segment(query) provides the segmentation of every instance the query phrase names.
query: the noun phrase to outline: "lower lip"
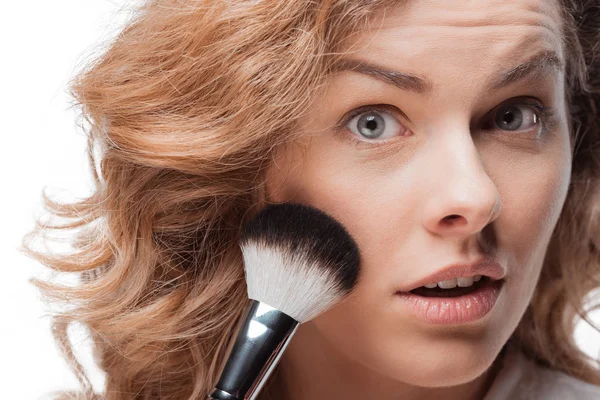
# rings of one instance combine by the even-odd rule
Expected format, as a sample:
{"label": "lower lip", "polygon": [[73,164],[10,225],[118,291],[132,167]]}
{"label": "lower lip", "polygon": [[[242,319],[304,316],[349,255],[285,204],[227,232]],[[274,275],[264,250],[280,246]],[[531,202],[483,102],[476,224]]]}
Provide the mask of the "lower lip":
{"label": "lower lip", "polygon": [[475,321],[482,318],[490,312],[496,303],[503,285],[504,280],[497,280],[499,281],[487,282],[475,291],[471,293],[457,297],[427,297],[421,296],[408,292],[399,292],[395,294],[408,306],[408,311],[416,317],[429,323],[438,324],[460,324]]}

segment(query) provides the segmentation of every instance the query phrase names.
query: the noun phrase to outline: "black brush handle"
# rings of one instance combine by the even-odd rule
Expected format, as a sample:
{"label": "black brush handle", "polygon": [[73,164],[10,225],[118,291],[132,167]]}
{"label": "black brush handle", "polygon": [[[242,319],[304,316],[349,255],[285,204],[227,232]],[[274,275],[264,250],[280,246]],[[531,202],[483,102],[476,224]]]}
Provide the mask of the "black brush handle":
{"label": "black brush handle", "polygon": [[224,368],[214,389],[208,398],[218,400],[254,400],[262,387],[273,370],[297,329],[299,322],[286,314],[262,302],[251,300],[234,344]]}

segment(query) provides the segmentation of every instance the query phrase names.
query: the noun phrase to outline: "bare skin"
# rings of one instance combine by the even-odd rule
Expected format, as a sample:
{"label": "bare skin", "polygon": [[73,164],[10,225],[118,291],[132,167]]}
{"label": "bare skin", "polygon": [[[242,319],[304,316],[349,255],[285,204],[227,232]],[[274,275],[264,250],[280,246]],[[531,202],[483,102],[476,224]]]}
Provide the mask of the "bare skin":
{"label": "bare skin", "polygon": [[[551,65],[503,87],[490,89],[489,82],[541,52],[555,52],[559,63],[564,62],[557,2],[544,0],[501,1],[497,0],[423,0],[387,11],[356,39],[357,51],[346,58],[364,61],[394,71],[401,71],[430,81],[431,90],[421,93],[399,88],[358,72],[342,71],[329,77],[325,89],[301,122],[302,139],[281,150],[270,173],[269,190],[271,202],[295,201],[318,207],[341,221],[356,240],[361,252],[362,275],[353,295],[306,324],[302,324],[279,364],[291,400],[483,399],[496,373],[495,360],[524,313],[536,285],[550,238],[564,204],[571,175],[571,157],[564,89],[564,71]],[[422,278],[454,262],[473,262],[485,256],[494,257],[507,271],[502,292],[493,310],[483,319],[462,325],[433,325],[415,319],[401,306],[395,293],[402,286]],[[342,118],[362,106],[380,105],[380,111],[365,111],[346,122]],[[544,117],[533,105],[542,105],[554,111],[554,116]]]}

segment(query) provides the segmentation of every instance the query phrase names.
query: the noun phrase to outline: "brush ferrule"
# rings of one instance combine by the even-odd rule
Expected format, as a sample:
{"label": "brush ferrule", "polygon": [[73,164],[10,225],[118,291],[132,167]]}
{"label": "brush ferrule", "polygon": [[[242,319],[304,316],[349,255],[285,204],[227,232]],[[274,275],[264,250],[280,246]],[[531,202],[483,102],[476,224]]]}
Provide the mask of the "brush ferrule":
{"label": "brush ferrule", "polygon": [[233,346],[223,370],[213,392],[209,395],[209,399],[224,400],[254,400],[275,367],[300,323],[286,314],[262,302],[251,300]]}

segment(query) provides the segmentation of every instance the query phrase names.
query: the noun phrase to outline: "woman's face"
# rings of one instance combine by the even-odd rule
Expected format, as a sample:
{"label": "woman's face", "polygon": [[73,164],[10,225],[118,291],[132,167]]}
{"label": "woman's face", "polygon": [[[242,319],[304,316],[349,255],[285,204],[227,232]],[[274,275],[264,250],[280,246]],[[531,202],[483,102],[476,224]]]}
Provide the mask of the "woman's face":
{"label": "woman's face", "polygon": [[[361,251],[361,276],[353,295],[300,328],[286,353],[285,363],[298,366],[297,377],[316,380],[334,370],[346,377],[376,377],[426,387],[458,385],[475,379],[489,367],[518,324],[532,296],[551,235],[564,203],[571,174],[571,155],[565,106],[563,62],[558,4],[544,0],[498,1],[427,0],[411,2],[382,14],[356,38],[355,51],[344,58],[417,77],[424,82],[420,91],[416,79],[395,86],[391,81],[354,71],[342,70],[330,76],[322,93],[300,123],[301,139],[278,153],[269,178],[270,201],[297,202],[320,208],[340,221],[355,239]],[[466,323],[436,324],[413,317],[395,292],[450,264],[474,262],[486,256],[495,259],[507,273],[498,300],[486,317]],[[538,111],[539,104],[551,109],[555,115],[546,117]],[[514,68],[533,60],[526,68]]]}

